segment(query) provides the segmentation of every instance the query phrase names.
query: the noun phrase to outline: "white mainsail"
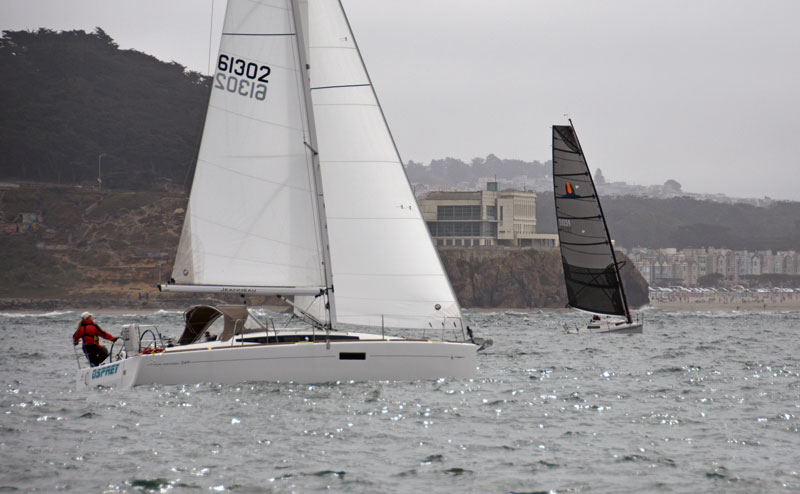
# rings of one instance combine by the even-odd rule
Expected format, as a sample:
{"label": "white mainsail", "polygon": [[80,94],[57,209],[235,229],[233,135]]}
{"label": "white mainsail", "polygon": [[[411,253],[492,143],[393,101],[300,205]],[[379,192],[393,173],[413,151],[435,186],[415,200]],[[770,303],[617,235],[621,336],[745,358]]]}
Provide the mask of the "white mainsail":
{"label": "white mainsail", "polygon": [[300,61],[291,0],[229,0],[205,126],[187,212],[172,276],[176,284],[197,285],[280,287],[287,294],[298,288],[317,290],[326,286],[318,209],[309,136],[306,101],[300,78],[306,76]]}
{"label": "white mainsail", "polygon": [[[421,217],[339,2],[313,0],[310,11],[321,17],[308,21],[309,4],[302,0],[228,0],[226,19],[198,163],[173,275],[175,281],[160,288],[169,291],[252,293],[277,293],[295,296],[295,302],[311,305],[311,313],[337,327],[338,296],[343,303],[343,322],[375,326],[443,329],[440,341],[347,331],[339,334],[321,333],[317,322],[310,328],[267,328],[251,319],[247,306],[220,308],[198,306],[186,312],[187,330],[177,345],[165,345],[155,325],[143,331],[137,323],[125,326],[125,352],[112,352],[113,362],[77,371],[77,387],[260,381],[310,383],[359,380],[469,378],[476,373],[476,353],[492,342],[464,336],[459,307]],[[321,75],[317,80],[319,96],[312,101],[308,53],[316,53]],[[341,266],[333,272],[328,239],[339,244],[332,250]],[[223,317],[222,332],[214,339],[207,330]],[[329,233],[326,198],[329,187],[332,225]],[[152,333],[152,344],[143,346],[141,335]],[[323,16],[332,17],[333,25],[321,23]],[[312,39],[317,43],[309,52],[305,47]],[[326,136],[317,140],[317,129]]]}
{"label": "white mainsail", "polygon": [[[308,3],[309,57],[314,117],[319,145],[331,257],[337,321],[357,325],[415,328],[462,328],[460,307],[430,237],[341,4],[339,0],[314,0]],[[317,303],[316,316],[324,316]],[[310,301],[297,298],[300,306]]]}

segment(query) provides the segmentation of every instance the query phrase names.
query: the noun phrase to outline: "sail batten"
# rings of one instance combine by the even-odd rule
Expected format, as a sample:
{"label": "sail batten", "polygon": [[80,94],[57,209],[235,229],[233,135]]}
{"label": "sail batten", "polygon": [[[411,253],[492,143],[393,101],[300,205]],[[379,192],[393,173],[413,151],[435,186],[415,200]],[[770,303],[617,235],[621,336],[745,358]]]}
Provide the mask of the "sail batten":
{"label": "sail batten", "polygon": [[296,33],[222,33],[223,36],[280,36],[296,36]]}
{"label": "sail batten", "polygon": [[[319,145],[331,255],[338,321],[342,323],[392,328],[428,328],[440,325],[442,320],[456,319],[461,330],[461,311],[422,216],[341,3],[337,0],[316,0],[308,3],[309,21],[309,55],[313,106]],[[299,304],[304,307],[314,305],[307,302]],[[317,315],[313,306],[309,311]]]}
{"label": "sail batten", "polygon": [[335,89],[347,88],[364,87],[368,87],[371,85],[367,84],[350,84],[348,85],[325,86],[316,87],[312,87],[311,90],[314,91],[318,90]]}
{"label": "sail batten", "polygon": [[198,160],[175,265],[172,290],[272,293],[292,287],[295,303],[321,321],[383,327],[431,328],[447,321],[462,329],[460,306],[431,239],[340,0],[229,0]]}
{"label": "sail batten", "polygon": [[561,254],[569,305],[579,309],[602,314],[629,316],[612,244],[589,168],[573,127],[569,126],[553,126],[553,171],[554,197]]}
{"label": "sail batten", "polygon": [[291,0],[229,0],[194,179],[172,275],[177,285],[218,286],[300,286],[323,287],[327,285],[320,238],[320,216],[315,185],[312,152],[304,145],[310,133],[306,102],[299,88],[304,67],[298,55],[296,30]]}

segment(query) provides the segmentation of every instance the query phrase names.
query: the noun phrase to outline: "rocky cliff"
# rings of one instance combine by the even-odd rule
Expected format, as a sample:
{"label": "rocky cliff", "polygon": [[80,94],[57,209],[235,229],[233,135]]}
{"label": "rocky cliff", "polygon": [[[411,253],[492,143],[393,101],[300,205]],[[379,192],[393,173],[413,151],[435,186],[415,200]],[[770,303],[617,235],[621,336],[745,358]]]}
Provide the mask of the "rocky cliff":
{"label": "rocky cliff", "polygon": [[[23,184],[18,187],[0,187],[0,249],[6,262],[0,273],[0,308],[53,308],[90,304],[94,307],[184,306],[193,301],[175,295],[159,293],[155,285],[166,280],[170,273],[183,220],[186,196],[178,187],[166,188],[160,191],[103,191],[82,187],[35,184]],[[449,249],[439,251],[460,303],[466,308],[561,308],[567,303],[558,251],[541,251],[526,249]],[[647,303],[647,285],[635,269],[631,269],[629,264],[624,271],[630,301],[633,306]],[[257,304],[275,302],[263,298],[251,302]]]}
{"label": "rocky cliff", "polygon": [[[467,308],[561,308],[567,305],[567,296],[563,276],[560,253],[555,250],[544,251],[528,249],[503,249],[489,248],[471,249],[450,248],[439,251],[460,303]],[[623,280],[630,305],[635,308],[649,303],[647,283],[629,261],[622,268]],[[619,261],[627,260],[621,253],[617,253]]]}

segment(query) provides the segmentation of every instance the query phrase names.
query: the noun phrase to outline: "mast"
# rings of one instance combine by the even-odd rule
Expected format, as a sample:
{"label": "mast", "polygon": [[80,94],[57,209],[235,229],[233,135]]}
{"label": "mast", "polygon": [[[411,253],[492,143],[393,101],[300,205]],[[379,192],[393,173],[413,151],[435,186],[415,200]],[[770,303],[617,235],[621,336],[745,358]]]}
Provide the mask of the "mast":
{"label": "mast", "polygon": [[[306,28],[308,58],[314,66],[311,72],[311,91],[322,178],[324,182],[327,221],[336,303],[336,324],[351,324],[367,327],[422,329],[440,326],[463,328],[460,309],[418,206],[378,99],[340,0],[298,0],[301,9],[308,7],[309,24]],[[321,314],[320,299],[314,302],[305,298],[299,303],[308,313]]]}
{"label": "mast", "polygon": [[270,294],[315,297],[324,307],[325,316],[334,316],[329,298],[333,290],[333,281],[314,118],[309,92],[308,65],[303,32],[306,22],[296,0],[228,0],[216,70],[185,219],[170,282],[158,287],[163,291],[211,293]]}
{"label": "mast", "polygon": [[580,143],[571,118],[568,119],[580,152],[587,164],[587,172],[589,180],[595,192],[595,198],[600,214],[613,261],[615,272],[620,289],[622,299],[628,323],[632,323],[632,319],[627,301],[621,275],[616,257],[615,252],[602,208],[594,181],[590,170],[588,166],[588,161]]}
{"label": "mast", "polygon": [[[371,78],[367,69],[360,49],[345,11],[341,0],[337,0],[345,22],[352,38],[356,53],[362,67],[370,89],[392,145],[410,193],[417,211],[421,211],[420,206],[415,194],[395,140],[390,128]],[[459,326],[463,333],[465,326],[461,312],[461,307],[452,285],[449,276],[445,276],[445,280],[452,298],[452,302],[458,314]],[[446,272],[442,261],[432,237],[428,234],[428,240],[433,251],[441,272]]]}
{"label": "mast", "polygon": [[310,68],[308,62],[303,27],[299,14],[300,10],[298,0],[291,0],[292,19],[295,27],[295,36],[297,40],[298,56],[304,101],[309,132],[306,144],[311,153],[313,174],[315,185],[321,246],[325,277],[325,297],[327,301],[325,307],[329,314],[329,323],[330,327],[335,327],[335,307],[332,268],[323,190],[323,186],[317,141],[312,99],[310,91],[310,77],[308,72]]}

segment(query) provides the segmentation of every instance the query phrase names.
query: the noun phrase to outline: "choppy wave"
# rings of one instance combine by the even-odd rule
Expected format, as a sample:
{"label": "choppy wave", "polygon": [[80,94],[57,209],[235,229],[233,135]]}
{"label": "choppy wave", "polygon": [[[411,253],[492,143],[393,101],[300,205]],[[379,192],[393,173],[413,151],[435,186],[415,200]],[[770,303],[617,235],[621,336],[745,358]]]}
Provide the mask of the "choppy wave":
{"label": "choppy wave", "polygon": [[[208,384],[73,391],[76,365],[70,339],[76,318],[74,313],[0,315],[6,351],[0,354],[0,374],[5,382],[0,398],[4,468],[0,470],[0,490],[90,492],[445,492],[764,492],[800,490],[796,461],[800,424],[797,403],[800,364],[797,337],[799,313],[740,313],[674,312],[649,309],[643,335],[563,335],[559,324],[585,322],[585,315],[568,312],[468,312],[469,323],[479,336],[492,338],[496,343],[479,356],[479,372],[475,379],[410,382],[336,383],[313,385],[246,383],[234,386]],[[129,320],[157,324],[165,331],[181,331],[181,312],[161,311],[152,314],[100,315],[103,326],[113,333]]]}
{"label": "choppy wave", "polygon": [[72,311],[49,311],[44,313],[34,312],[0,312],[0,318],[10,319],[23,318],[52,318],[65,316],[70,315],[75,315],[76,313]]}

